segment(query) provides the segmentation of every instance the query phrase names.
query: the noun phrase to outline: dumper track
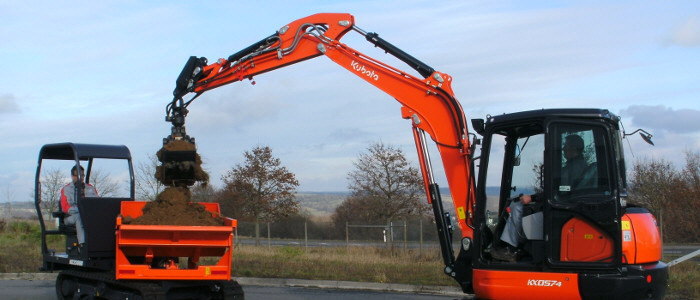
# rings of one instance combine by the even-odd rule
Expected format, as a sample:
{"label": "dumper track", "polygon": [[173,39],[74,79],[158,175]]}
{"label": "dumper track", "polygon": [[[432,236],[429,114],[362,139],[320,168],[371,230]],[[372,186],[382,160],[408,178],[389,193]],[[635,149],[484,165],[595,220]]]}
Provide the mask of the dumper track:
{"label": "dumper track", "polygon": [[116,280],[113,272],[88,271],[76,270],[64,270],[59,273],[56,280],[56,291],[58,299],[122,299],[139,300],[192,299],[245,299],[242,288],[236,281],[178,280],[147,281],[131,280]]}

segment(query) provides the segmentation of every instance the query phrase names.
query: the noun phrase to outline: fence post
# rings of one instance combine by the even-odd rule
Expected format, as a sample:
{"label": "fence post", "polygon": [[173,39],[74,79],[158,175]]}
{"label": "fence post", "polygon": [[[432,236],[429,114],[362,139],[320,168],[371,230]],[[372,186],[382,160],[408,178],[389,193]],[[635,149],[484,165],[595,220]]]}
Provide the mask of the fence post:
{"label": "fence post", "polygon": [[422,216],[419,220],[419,228],[420,226],[419,233],[420,237],[419,244],[419,255],[422,255],[423,243],[423,227]]}
{"label": "fence post", "polygon": [[260,238],[259,225],[259,221],[260,220],[256,219],[255,224],[255,246],[260,246],[261,244],[259,238]]}
{"label": "fence post", "polygon": [[346,222],[346,250],[349,249],[349,228],[348,224],[349,225],[347,221]]}
{"label": "fence post", "polygon": [[661,239],[661,241],[664,241],[664,235],[663,237],[664,230],[663,213],[663,208],[662,206],[659,210],[659,227]]}
{"label": "fence post", "polygon": [[304,226],[304,232],[305,248],[308,252],[308,235],[307,226],[307,222],[305,219]]}
{"label": "fence post", "polygon": [[403,248],[405,253],[407,249],[407,221],[408,220],[404,219],[404,243]]}
{"label": "fence post", "polygon": [[267,230],[268,244],[268,248],[270,248],[271,244],[270,226],[270,222],[267,222]]}
{"label": "fence post", "polygon": [[234,249],[238,247],[240,243],[238,239],[238,226],[236,226],[234,230]]}
{"label": "fence post", "polygon": [[393,256],[394,250],[394,236],[393,225],[393,221],[391,221],[389,222],[390,232],[390,249]]}

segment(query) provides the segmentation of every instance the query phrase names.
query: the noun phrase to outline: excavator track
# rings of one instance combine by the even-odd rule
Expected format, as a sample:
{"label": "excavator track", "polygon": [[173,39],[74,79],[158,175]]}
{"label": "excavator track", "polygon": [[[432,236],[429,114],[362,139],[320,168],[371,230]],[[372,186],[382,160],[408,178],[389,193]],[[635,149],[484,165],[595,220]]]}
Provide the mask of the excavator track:
{"label": "excavator track", "polygon": [[235,281],[148,281],[126,280],[116,280],[114,274],[110,272],[70,270],[64,270],[59,273],[56,280],[56,289],[57,299],[126,299],[143,300],[188,299],[230,299],[234,300],[245,299],[242,287]]}

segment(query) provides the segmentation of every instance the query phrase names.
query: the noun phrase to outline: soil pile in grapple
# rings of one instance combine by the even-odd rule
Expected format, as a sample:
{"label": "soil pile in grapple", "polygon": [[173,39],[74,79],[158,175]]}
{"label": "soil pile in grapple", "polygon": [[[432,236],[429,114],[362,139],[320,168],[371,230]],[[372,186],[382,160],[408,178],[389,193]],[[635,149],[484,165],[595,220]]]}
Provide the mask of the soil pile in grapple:
{"label": "soil pile in grapple", "polygon": [[157,196],[156,200],[147,203],[144,207],[142,216],[134,219],[128,217],[124,218],[123,224],[140,225],[169,225],[192,226],[220,226],[224,225],[223,220],[212,216],[210,212],[206,211],[204,206],[200,204],[190,202],[191,194],[187,188],[179,187],[168,187]]}
{"label": "soil pile in grapple", "polygon": [[[199,181],[205,184],[208,180],[208,175],[202,168],[202,160],[196,152],[196,148],[194,144],[181,140],[175,140],[164,145],[156,154],[163,165],[156,167],[155,178],[168,187],[160,193],[155,200],[146,204],[142,210],[143,215],[137,218],[125,217],[122,223],[136,225],[167,225],[190,226],[224,226],[223,218],[215,217],[200,204],[191,202],[191,193],[188,187]],[[170,155],[184,150],[190,159],[183,160],[171,159],[176,156]]]}
{"label": "soil pile in grapple", "polygon": [[196,181],[207,182],[209,178],[208,174],[201,168],[202,162],[201,157],[196,152],[196,148],[194,144],[183,140],[173,140],[164,145],[156,154],[162,165],[156,167],[155,178],[167,186],[192,186]]}

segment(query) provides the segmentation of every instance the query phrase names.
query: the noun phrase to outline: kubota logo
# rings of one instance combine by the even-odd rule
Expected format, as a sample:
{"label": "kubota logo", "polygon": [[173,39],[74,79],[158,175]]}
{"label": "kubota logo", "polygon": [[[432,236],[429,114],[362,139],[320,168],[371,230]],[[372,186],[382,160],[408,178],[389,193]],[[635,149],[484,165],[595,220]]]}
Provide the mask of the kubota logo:
{"label": "kubota logo", "polygon": [[554,286],[560,287],[562,286],[562,282],[554,280],[539,280],[529,279],[527,285],[530,286],[553,287]]}
{"label": "kubota logo", "polygon": [[374,72],[374,71],[366,69],[365,66],[360,64],[353,60],[351,63],[351,67],[355,70],[359,72],[363,75],[365,75],[372,79],[376,80],[375,81],[379,80],[379,75]]}

